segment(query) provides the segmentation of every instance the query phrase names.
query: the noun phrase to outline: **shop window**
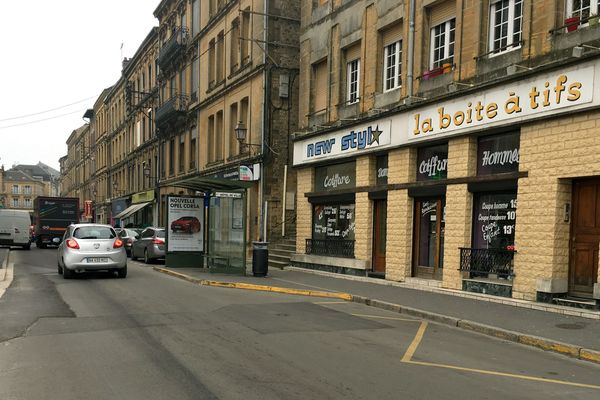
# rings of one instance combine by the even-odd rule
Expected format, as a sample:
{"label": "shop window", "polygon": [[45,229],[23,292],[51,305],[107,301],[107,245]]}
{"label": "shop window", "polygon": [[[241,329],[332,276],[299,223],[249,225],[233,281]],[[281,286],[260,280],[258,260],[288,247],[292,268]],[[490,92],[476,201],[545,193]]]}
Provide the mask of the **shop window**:
{"label": "shop window", "polygon": [[479,249],[486,249],[491,248],[509,250],[514,250],[515,227],[517,202],[517,195],[516,191],[508,191],[510,192],[486,193],[480,193],[475,196],[473,231],[473,247]]}
{"label": "shop window", "polygon": [[417,162],[417,181],[436,180],[447,179],[448,150],[448,146],[446,143],[441,145],[431,146],[418,149]]}
{"label": "shop window", "polygon": [[332,240],[355,240],[355,204],[336,204],[334,205],[315,205],[313,216],[313,239]]}
{"label": "shop window", "polygon": [[522,33],[523,9],[523,0],[497,0],[490,3],[490,28],[489,41],[490,51],[495,54],[515,49],[520,46]]}
{"label": "shop window", "polygon": [[477,175],[491,175],[501,173],[517,172],[519,167],[519,143],[520,137],[519,133],[506,134],[480,137],[478,144],[478,156]]}

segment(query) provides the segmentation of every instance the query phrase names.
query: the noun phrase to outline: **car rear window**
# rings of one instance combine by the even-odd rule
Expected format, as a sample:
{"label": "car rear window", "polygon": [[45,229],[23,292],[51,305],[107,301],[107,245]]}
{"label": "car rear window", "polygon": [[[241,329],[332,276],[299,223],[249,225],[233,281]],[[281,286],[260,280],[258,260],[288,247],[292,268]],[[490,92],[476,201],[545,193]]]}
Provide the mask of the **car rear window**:
{"label": "car rear window", "polygon": [[74,237],[80,239],[111,239],[116,237],[115,231],[108,227],[94,226],[88,227],[82,227],[76,228],[73,234]]}
{"label": "car rear window", "polygon": [[165,231],[156,231],[156,237],[163,238],[165,237]]}

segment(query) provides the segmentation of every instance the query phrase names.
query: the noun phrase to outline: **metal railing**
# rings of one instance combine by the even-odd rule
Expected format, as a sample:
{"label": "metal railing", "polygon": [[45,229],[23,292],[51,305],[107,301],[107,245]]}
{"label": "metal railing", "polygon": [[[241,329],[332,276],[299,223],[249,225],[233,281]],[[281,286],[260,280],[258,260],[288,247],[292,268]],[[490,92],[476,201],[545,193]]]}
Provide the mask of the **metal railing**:
{"label": "metal railing", "polygon": [[498,278],[507,279],[514,277],[513,264],[513,259],[516,251],[510,250],[493,248],[487,249],[460,248],[460,270],[469,272],[471,277],[489,277],[490,274],[496,275]]}
{"label": "metal railing", "polygon": [[343,257],[354,258],[354,246],[355,242],[354,240],[332,239],[306,239],[306,254],[320,255],[338,257]]}
{"label": "metal railing", "polygon": [[159,55],[157,61],[159,65],[163,68],[177,55],[183,50],[188,41],[188,29],[185,27],[177,27],[173,32],[170,37],[163,45],[159,52]]}

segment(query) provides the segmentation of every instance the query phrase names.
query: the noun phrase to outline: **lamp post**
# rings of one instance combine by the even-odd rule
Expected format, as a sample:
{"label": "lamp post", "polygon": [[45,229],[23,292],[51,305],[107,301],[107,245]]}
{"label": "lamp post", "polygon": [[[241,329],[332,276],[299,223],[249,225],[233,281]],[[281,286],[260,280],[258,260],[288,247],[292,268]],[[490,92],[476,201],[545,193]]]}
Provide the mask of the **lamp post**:
{"label": "lamp post", "polygon": [[242,121],[239,121],[234,129],[235,134],[238,141],[240,145],[240,149],[242,152],[245,147],[248,151],[251,147],[260,148],[260,145],[248,143],[245,143],[247,134],[247,129]]}

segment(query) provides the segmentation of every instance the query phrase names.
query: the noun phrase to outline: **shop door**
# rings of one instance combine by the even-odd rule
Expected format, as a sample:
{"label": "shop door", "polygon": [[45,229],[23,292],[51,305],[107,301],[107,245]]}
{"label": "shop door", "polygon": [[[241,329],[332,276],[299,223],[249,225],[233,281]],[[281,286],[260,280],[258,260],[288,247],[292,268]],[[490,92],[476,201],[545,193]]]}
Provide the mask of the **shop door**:
{"label": "shop door", "polygon": [[373,252],[373,272],[385,274],[386,262],[386,239],[387,217],[387,200],[374,200],[374,219]]}
{"label": "shop door", "polygon": [[417,277],[442,280],[443,256],[444,232],[444,214],[445,200],[442,198],[416,199],[413,259],[413,275]]}
{"label": "shop door", "polygon": [[573,185],[573,211],[571,233],[570,265],[569,270],[569,291],[572,295],[584,297],[591,297],[594,283],[597,282],[598,256],[598,248],[600,241],[600,179],[575,181]]}

